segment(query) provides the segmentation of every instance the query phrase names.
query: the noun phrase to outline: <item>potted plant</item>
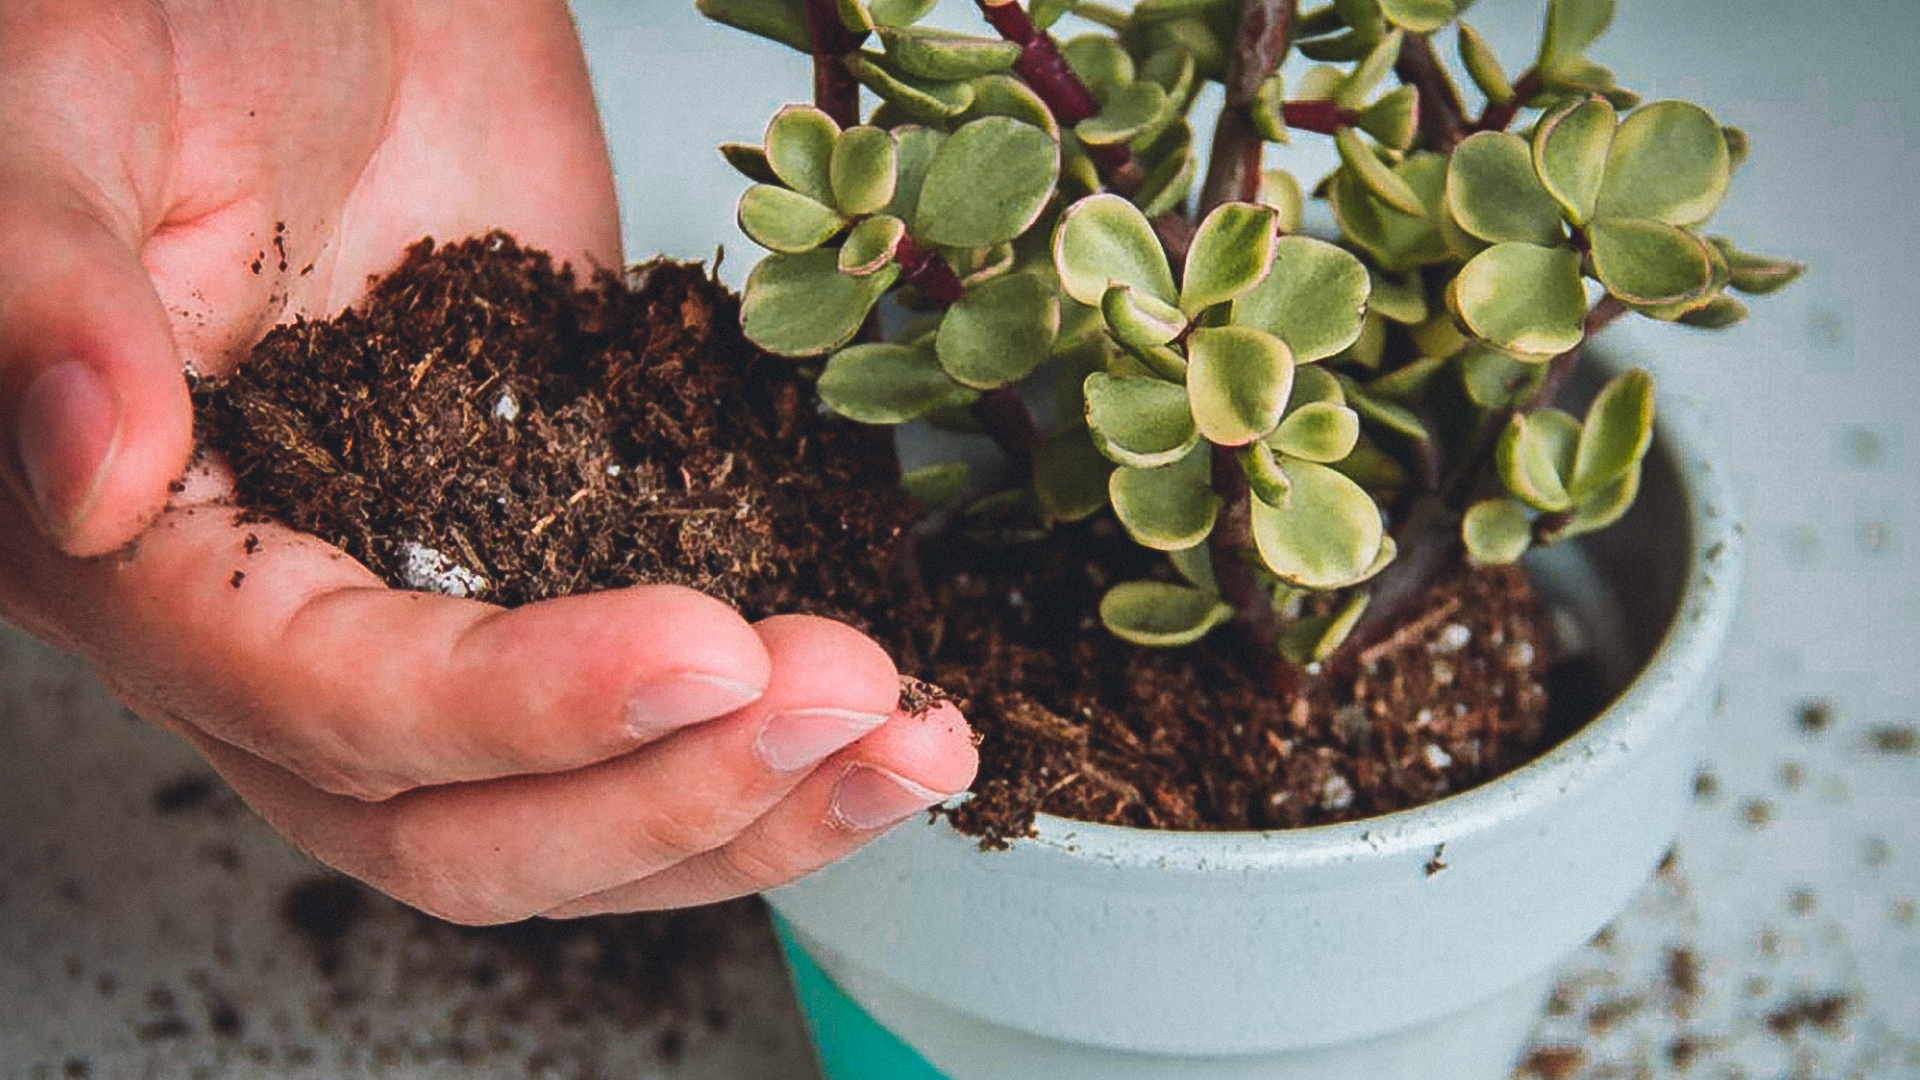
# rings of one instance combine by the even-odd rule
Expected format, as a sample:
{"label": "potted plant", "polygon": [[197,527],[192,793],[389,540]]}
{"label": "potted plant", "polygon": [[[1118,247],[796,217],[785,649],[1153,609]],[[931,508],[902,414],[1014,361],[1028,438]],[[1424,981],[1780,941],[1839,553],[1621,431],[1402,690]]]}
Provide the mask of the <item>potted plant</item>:
{"label": "potted plant", "polygon": [[[1168,556],[1164,568],[1107,583],[1097,617],[1111,635],[1150,649],[1227,640],[1244,676],[1276,701],[1306,702],[1315,682],[1363,674],[1382,643],[1423,634],[1444,651],[1445,620],[1415,619],[1432,583],[1459,570],[1522,561],[1552,604],[1584,613],[1617,651],[1613,704],[1563,744],[1494,782],[1415,809],[1297,831],[1174,832],[1038,817],[1004,852],[987,853],[943,823],[905,827],[849,861],[771,896],[829,1076],[1495,1076],[1512,1065],[1555,961],[1615,914],[1669,845],[1739,578],[1741,538],[1721,476],[1678,420],[1656,420],[1651,377],[1583,364],[1592,337],[1627,313],[1709,330],[1738,324],[1747,309],[1729,293],[1767,294],[1801,269],[1701,234],[1747,150],[1745,136],[1685,101],[1642,102],[1584,54],[1612,20],[1612,0],[1548,0],[1539,56],[1513,79],[1452,0],[1342,0],[1303,12],[1290,0],[1143,0],[1129,12],[1073,0],[976,0],[990,36],[921,27],[933,0],[698,0],[706,15],[813,55],[815,102],[780,110],[760,144],[722,148],[753,184],[739,204],[742,229],[771,251],[745,285],[741,326],[760,347],[814,366],[824,406],[868,425],[916,422],[983,432],[1000,448],[1010,482],[960,461],[933,461],[904,480],[952,529],[1016,539],[1111,514],[1134,544]],[[1341,165],[1312,188],[1265,164],[1265,144],[1330,137]],[[1204,171],[1189,116],[1210,81],[1226,95]],[[1485,106],[1470,113],[1434,42],[1445,30]],[[1070,13],[1096,29],[1059,44],[1050,31]],[[1309,201],[1329,207],[1332,226],[1311,236]],[[881,102],[862,122],[862,88]],[[1034,419],[1050,391],[1052,424]]]}

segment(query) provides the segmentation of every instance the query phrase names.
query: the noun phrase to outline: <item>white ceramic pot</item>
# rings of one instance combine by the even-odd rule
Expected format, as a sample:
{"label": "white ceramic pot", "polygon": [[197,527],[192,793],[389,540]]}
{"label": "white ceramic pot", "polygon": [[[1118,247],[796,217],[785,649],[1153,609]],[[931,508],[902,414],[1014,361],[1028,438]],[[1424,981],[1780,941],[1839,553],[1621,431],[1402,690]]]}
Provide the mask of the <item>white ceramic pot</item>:
{"label": "white ceramic pot", "polygon": [[[768,896],[786,935],[829,1078],[939,1076],[959,1080],[1113,1080],[1136,1077],[1487,1080],[1506,1076],[1536,1019],[1555,964],[1617,914],[1647,879],[1676,834],[1740,584],[1744,530],[1735,522],[1724,470],[1707,460],[1684,418],[1663,420],[1638,507],[1624,523],[1531,570],[1557,602],[1596,611],[1610,591],[1625,619],[1608,637],[1630,659],[1631,684],[1602,715],[1543,758],[1493,783],[1422,808],[1347,825],[1274,833],[1183,834],[1089,825],[1043,816],[1038,837],[989,854],[944,824],[909,823],[851,859]],[[1444,871],[1425,869],[1442,844]]]}

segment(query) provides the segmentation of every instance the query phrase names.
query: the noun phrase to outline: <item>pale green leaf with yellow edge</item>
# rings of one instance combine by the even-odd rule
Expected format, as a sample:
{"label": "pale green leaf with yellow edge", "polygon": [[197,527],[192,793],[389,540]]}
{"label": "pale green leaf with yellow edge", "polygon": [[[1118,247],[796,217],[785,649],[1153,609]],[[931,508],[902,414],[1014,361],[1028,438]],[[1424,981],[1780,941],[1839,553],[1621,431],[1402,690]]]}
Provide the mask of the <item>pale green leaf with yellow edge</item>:
{"label": "pale green leaf with yellow edge", "polygon": [[1336,147],[1343,165],[1373,196],[1390,209],[1408,217],[1421,217],[1426,212],[1418,195],[1410,185],[1381,160],[1365,143],[1356,128],[1341,128],[1335,135]]}
{"label": "pale green leaf with yellow edge", "polygon": [[1494,498],[1477,503],[1468,510],[1462,524],[1462,537],[1470,559],[1478,566],[1512,565],[1527,553],[1532,544],[1532,523],[1522,505],[1510,499]]}
{"label": "pale green leaf with yellow edge", "polygon": [[1654,434],[1655,409],[1652,378],[1645,370],[1633,369],[1611,380],[1602,390],[1589,409],[1579,443],[1569,487],[1573,499],[1582,502],[1612,484],[1637,466],[1649,452]]}
{"label": "pale green leaf with yellow edge", "polygon": [[1386,76],[1392,72],[1400,56],[1405,35],[1403,31],[1397,29],[1379,39],[1377,43],[1344,79],[1334,95],[1335,103],[1347,108],[1356,109],[1362,105]]}
{"label": "pale green leaf with yellow edge", "polygon": [[1092,145],[1111,145],[1129,142],[1160,124],[1173,106],[1162,86],[1150,81],[1138,81],[1120,88],[1112,93],[1099,114],[1077,124],[1075,132],[1082,142]]}
{"label": "pale green leaf with yellow edge", "polygon": [[1152,469],[1121,467],[1114,470],[1109,482],[1109,498],[1122,525],[1136,542],[1152,549],[1171,552],[1187,549],[1205,542],[1213,528],[1222,502],[1211,486],[1211,448],[1202,442],[1178,462]]}
{"label": "pale green leaf with yellow edge", "polygon": [[1806,266],[1796,261],[1759,255],[1742,251],[1725,237],[1713,237],[1708,240],[1720,253],[1727,264],[1729,272],[1729,282],[1732,288],[1747,295],[1764,296],[1777,292],[1800,278],[1806,272]]}
{"label": "pale green leaf with yellow edge", "polygon": [[739,204],[737,221],[742,231],[764,247],[777,252],[796,253],[811,251],[845,228],[845,220],[837,211],[795,191],[771,185],[757,185],[745,191]]}
{"label": "pale green leaf with yellow edge", "polygon": [[1084,383],[1086,416],[1095,445],[1114,463],[1144,469],[1169,465],[1186,457],[1196,447],[1199,436],[1183,386],[1152,377],[1114,377],[1100,371],[1088,375]]}
{"label": "pale green leaf with yellow edge", "polygon": [[1555,542],[1572,539],[1582,535],[1603,530],[1617,523],[1631,510],[1640,490],[1644,465],[1638,463],[1624,475],[1581,501],[1571,521],[1550,538]]}
{"label": "pale green leaf with yellow edge", "polygon": [[1515,91],[1495,51],[1479,32],[1464,22],[1458,25],[1458,52],[1462,63],[1470,78],[1491,105],[1504,106],[1513,99]]}
{"label": "pale green leaf with yellow edge", "polygon": [[905,74],[932,81],[958,81],[1007,72],[1018,59],[1021,51],[1018,45],[997,39],[917,26],[898,27],[882,25],[876,29],[889,59]]}
{"label": "pale green leaf with yellow edge", "polygon": [[1082,303],[1099,307],[1112,283],[1124,284],[1169,304],[1178,296],[1164,251],[1146,216],[1129,201],[1117,195],[1103,194],[1080,200],[1064,213],[1056,229],[1053,246],[1055,265],[1067,295]]}
{"label": "pale green leaf with yellow edge", "polygon": [[1732,171],[1731,158],[1722,128],[1712,115],[1697,105],[1681,101],[1658,101],[1639,108],[1621,123],[1610,145],[1604,179],[1598,194],[1596,215],[1608,217],[1646,218],[1680,226],[1699,224],[1714,214],[1727,193]]}
{"label": "pale green leaf with yellow edge", "polygon": [[719,150],[728,164],[748,179],[757,183],[776,185],[782,183],[774,171],[763,147],[749,144],[728,142],[720,145]]}
{"label": "pale green leaf with yellow edge", "polygon": [[1380,0],[1381,10],[1386,20],[1391,24],[1413,33],[1429,33],[1441,29],[1456,17],[1457,13],[1453,0]]}
{"label": "pale green leaf with yellow edge", "polygon": [[1542,44],[1537,63],[1541,69],[1559,68],[1578,58],[1609,28],[1614,16],[1614,0],[1548,0]]}
{"label": "pale green leaf with yellow edge", "polygon": [[830,164],[830,180],[837,207],[846,214],[856,216],[877,213],[894,198],[897,181],[897,153],[893,139],[887,132],[874,127],[858,126],[843,131],[836,141]]}
{"label": "pale green leaf with yellow edge", "polygon": [[1477,238],[1494,243],[1518,241],[1549,247],[1564,241],[1565,232],[1559,205],[1538,179],[1529,145],[1516,135],[1491,131],[1474,134],[1459,144],[1450,161],[1446,203],[1460,227]]}
{"label": "pale green leaf with yellow edge", "polygon": [[1411,86],[1403,86],[1383,95],[1372,104],[1361,110],[1356,119],[1357,126],[1384,146],[1397,151],[1405,151],[1411,146],[1418,129],[1419,98],[1417,89]]}
{"label": "pale green leaf with yellow edge", "polygon": [[1277,228],[1282,235],[1300,232],[1304,218],[1305,197],[1298,180],[1289,172],[1279,169],[1270,169],[1263,172],[1259,201],[1277,212]]}
{"label": "pale green leaf with yellow edge", "polygon": [[951,381],[929,350],[894,344],[866,344],[843,349],[830,358],[815,386],[821,399],[837,414],[862,423],[885,425],[906,423],[932,410],[972,401],[978,394]]}
{"label": "pale green leaf with yellow edge", "polygon": [[966,81],[941,81],[922,79],[900,70],[883,54],[860,52],[846,57],[842,61],[859,82],[901,113],[922,121],[937,122],[957,117],[969,108],[973,99],[973,85]]}
{"label": "pale green leaf with yellow edge", "polygon": [[1273,506],[1259,499],[1252,502],[1252,529],[1259,554],[1269,569],[1283,581],[1311,589],[1338,589],[1365,578],[1381,554],[1385,535],[1380,513],[1371,496],[1354,481],[1327,466],[1301,461],[1284,465],[1291,483],[1284,506]]}
{"label": "pale green leaf with yellow edge", "polygon": [[974,100],[962,118],[968,121],[988,116],[1003,116],[1029,124],[1045,131],[1057,142],[1061,136],[1058,121],[1037,93],[1017,78],[1009,75],[991,75],[973,80]]}
{"label": "pale green leaf with yellow edge", "polygon": [[987,117],[964,125],[948,137],[935,154],[922,187],[913,224],[914,235],[935,244],[965,248],[986,247],[1013,240],[1033,225],[1045,208],[1059,175],[1059,146],[1041,129],[1006,117]]}
{"label": "pale green leaf with yellow edge", "polygon": [[1685,230],[1650,219],[1603,218],[1594,220],[1588,228],[1594,273],[1613,295],[1634,306],[1683,305],[1705,297],[1714,284],[1713,252],[1704,241]]}
{"label": "pale green leaf with yellow edge", "polygon": [[1617,117],[1614,107],[1602,98],[1590,97],[1574,101],[1543,118],[1536,128],[1532,146],[1534,166],[1541,183],[1561,207],[1567,219],[1576,225],[1583,225],[1592,218],[1608,168],[1609,153],[1615,137]]}
{"label": "pale green leaf with yellow edge", "polygon": [[1360,417],[1351,407],[1319,401],[1292,411],[1264,443],[1288,457],[1324,464],[1335,463],[1347,457],[1358,443],[1360,435]]}
{"label": "pale green leaf with yellow edge", "polygon": [[880,212],[911,222],[916,214],[925,180],[946,135],[939,130],[918,125],[906,125],[892,130],[896,156],[896,183],[893,198]]}
{"label": "pale green leaf with yellow edge", "polygon": [[1075,425],[1057,430],[1046,439],[1034,458],[1034,490],[1046,520],[1051,523],[1080,521],[1104,509],[1108,502],[1108,481],[1114,466],[1097,450],[1087,429]]}
{"label": "pale green leaf with yellow edge", "polygon": [[1050,355],[1061,324],[1060,300],[1049,281],[1035,273],[1012,273],[972,287],[946,313],[937,336],[937,352],[941,363],[956,382],[985,391],[1018,381],[1037,369]]}
{"label": "pale green leaf with yellow edge", "polygon": [[1180,309],[1140,292],[1132,286],[1116,284],[1110,288],[1102,301],[1101,311],[1107,325],[1115,338],[1130,349],[1148,350],[1171,343],[1187,328],[1188,320]]}
{"label": "pale green leaf with yellow edge", "polygon": [[1571,509],[1574,501],[1566,489],[1572,474],[1573,455],[1580,437],[1580,422],[1568,414],[1552,409],[1544,409],[1529,413],[1515,414],[1502,434],[1496,448],[1496,465],[1503,484],[1512,495],[1538,510],[1556,512]]}
{"label": "pale green leaf with yellow edge", "polygon": [[1179,308],[1191,316],[1217,304],[1233,301],[1249,292],[1265,279],[1273,266],[1278,242],[1277,212],[1269,208],[1246,203],[1228,202],[1213,210],[1200,225],[1189,246]]}
{"label": "pale green leaf with yellow edge", "polygon": [[804,53],[811,51],[812,41],[803,0],[695,0],[698,11],[708,19],[772,40]]}
{"label": "pale green leaf with yellow edge", "polygon": [[800,254],[771,254],[749,275],[742,301],[742,326],[747,337],[766,351],[785,356],[811,356],[834,350],[852,339],[881,295],[898,277],[897,265],[860,277],[839,273],[837,252],[822,249]]}
{"label": "pale green leaf with yellow edge", "polygon": [[906,232],[904,222],[887,214],[867,218],[852,229],[839,250],[838,269],[844,274],[863,276],[875,273],[893,263],[897,249]]}
{"label": "pale green leaf with yellow edge", "polygon": [[869,9],[874,21],[879,25],[901,27],[914,24],[931,12],[938,0],[869,0]]}
{"label": "pale green leaf with yellow edge", "polygon": [[1290,347],[1295,363],[1307,364],[1336,355],[1359,339],[1373,285],[1367,269],[1352,253],[1321,240],[1302,236],[1285,236],[1273,243],[1270,271],[1252,289],[1233,303],[1232,320],[1236,325],[1255,328],[1278,337]]}
{"label": "pale green leaf with yellow edge", "polygon": [[1059,49],[1074,72],[1100,102],[1104,103],[1115,93],[1136,81],[1136,70],[1134,60],[1114,37],[1106,34],[1092,33],[1078,36],[1062,44]]}
{"label": "pale green leaf with yellow edge", "polygon": [[1218,627],[1232,621],[1233,611],[1212,592],[1165,582],[1141,581],[1120,584],[1109,590],[1100,603],[1100,616],[1107,629],[1122,640],[1148,647],[1177,647],[1193,644]]}
{"label": "pale green leaf with yellow edge", "polygon": [[834,201],[831,174],[833,154],[840,132],[839,126],[823,111],[807,105],[788,105],[779,110],[770,123],[765,138],[765,149],[770,167],[788,187],[821,203],[831,205]]}
{"label": "pale green leaf with yellow edge", "polygon": [[1579,255],[1570,250],[1514,242],[1495,245],[1468,262],[1449,287],[1450,306],[1473,335],[1498,347],[1516,353],[1550,356],[1568,352],[1583,341],[1587,302]]}
{"label": "pale green leaf with yellow edge", "polygon": [[1287,475],[1275,450],[1265,442],[1257,442],[1241,448],[1238,452],[1238,462],[1254,497],[1274,506],[1284,505],[1291,490],[1291,480]]}
{"label": "pale green leaf with yellow edge", "polygon": [[1264,437],[1280,424],[1295,376],[1291,351],[1282,339],[1247,326],[1196,329],[1188,339],[1187,387],[1195,420],[1204,439],[1223,446],[1242,446]]}

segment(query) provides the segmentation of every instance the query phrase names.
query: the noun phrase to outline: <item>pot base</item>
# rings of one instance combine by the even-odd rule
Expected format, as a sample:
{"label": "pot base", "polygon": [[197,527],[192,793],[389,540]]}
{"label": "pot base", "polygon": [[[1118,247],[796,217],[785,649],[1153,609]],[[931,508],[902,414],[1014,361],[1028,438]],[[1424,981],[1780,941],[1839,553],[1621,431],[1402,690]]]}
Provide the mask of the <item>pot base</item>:
{"label": "pot base", "polygon": [[1537,976],[1463,1011],[1428,1024],[1359,1042],[1283,1053],[1225,1057],[1197,1057],[1145,1054],[1052,1040],[981,1020],[941,1005],[869,973],[852,971],[823,957],[837,972],[837,980],[800,944],[791,928],[777,914],[773,919],[826,1080],[1119,1080],[1178,1077],[1193,1080],[1460,1080],[1500,1080],[1510,1075],[1552,986],[1552,973]]}

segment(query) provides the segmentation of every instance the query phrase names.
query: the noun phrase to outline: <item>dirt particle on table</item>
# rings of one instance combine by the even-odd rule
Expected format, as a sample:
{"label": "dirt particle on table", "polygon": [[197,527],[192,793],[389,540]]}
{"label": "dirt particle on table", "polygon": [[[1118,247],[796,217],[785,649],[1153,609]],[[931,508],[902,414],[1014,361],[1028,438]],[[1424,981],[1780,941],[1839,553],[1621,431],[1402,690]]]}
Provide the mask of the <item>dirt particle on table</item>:
{"label": "dirt particle on table", "polygon": [[1708,1041],[1694,1036],[1681,1036],[1669,1041],[1667,1048],[1667,1058],[1669,1063],[1676,1071],[1684,1073],[1690,1072],[1699,1060],[1712,1046]]}
{"label": "dirt particle on table", "polygon": [[1705,802],[1710,802],[1717,798],[1720,788],[1720,784],[1717,775],[1710,770],[1702,769],[1696,772],[1693,782],[1693,795],[1696,801]]}
{"label": "dirt particle on table", "polygon": [[1587,1053],[1583,1048],[1569,1045],[1536,1046],[1527,1052],[1516,1071],[1518,1077],[1539,1080],[1570,1080],[1579,1073],[1586,1063]]}
{"label": "dirt particle on table", "polygon": [[1596,1035],[1604,1035],[1625,1020],[1641,1012],[1646,1006],[1646,1000],[1637,993],[1604,999],[1593,1005],[1587,1012],[1585,1019],[1589,1031]]}
{"label": "dirt particle on table", "polygon": [[1817,699],[1804,703],[1798,714],[1798,724],[1802,731],[1811,735],[1824,734],[1832,725],[1834,714],[1834,708],[1831,702],[1823,699]]}
{"label": "dirt particle on table", "polygon": [[342,876],[330,875],[309,880],[291,889],[282,899],[281,914],[286,924],[305,939],[314,954],[317,966],[324,976],[337,973],[343,961],[341,945],[347,935],[368,910],[367,892],[363,886]]}
{"label": "dirt particle on table", "polygon": [[1690,1009],[1693,1003],[1697,1001],[1703,989],[1699,956],[1690,946],[1680,946],[1668,950],[1665,966],[1665,975],[1667,986],[1678,1010]]}
{"label": "dirt particle on table", "polygon": [[1449,864],[1442,859],[1446,848],[1446,843],[1439,843],[1435,848],[1431,857],[1424,865],[1423,869],[1426,877],[1431,878],[1448,869]]}
{"label": "dirt particle on table", "polygon": [[1792,914],[1802,917],[1809,917],[1817,910],[1818,904],[1817,894],[1811,890],[1802,888],[1791,891],[1788,898],[1787,907]]}
{"label": "dirt particle on table", "polygon": [[1803,1030],[1809,1028],[1831,1035],[1840,1030],[1853,1004],[1852,996],[1844,993],[1829,993],[1820,995],[1799,997],[1768,1013],[1764,1019],[1766,1028],[1780,1039],[1798,1038]]}
{"label": "dirt particle on table", "polygon": [[208,806],[220,789],[212,777],[198,773],[184,775],[160,785],[153,790],[151,800],[154,811],[164,815],[178,814]]}
{"label": "dirt particle on table", "polygon": [[65,1059],[62,1068],[62,1076],[69,1080],[89,1080],[92,1074],[92,1069],[90,1059],[83,1057],[75,1056]]}
{"label": "dirt particle on table", "polygon": [[1920,726],[1909,724],[1888,724],[1872,728],[1867,734],[1867,746],[1872,752],[1884,755],[1911,756],[1920,753]]}
{"label": "dirt particle on table", "polygon": [[1773,803],[1764,799],[1757,798],[1749,800],[1742,806],[1741,815],[1743,823],[1751,829],[1761,829],[1771,823],[1775,813]]}

